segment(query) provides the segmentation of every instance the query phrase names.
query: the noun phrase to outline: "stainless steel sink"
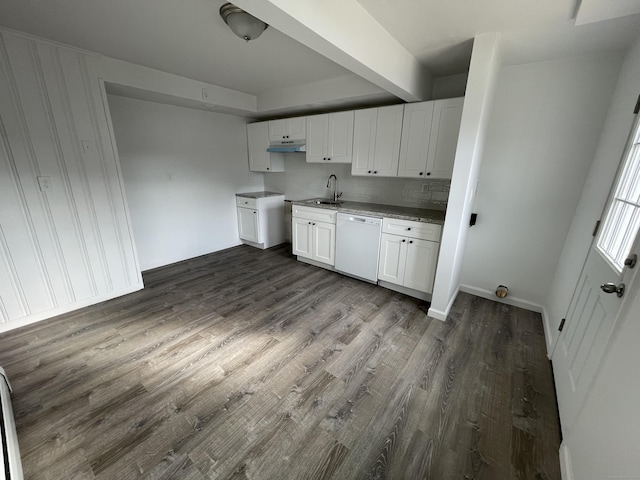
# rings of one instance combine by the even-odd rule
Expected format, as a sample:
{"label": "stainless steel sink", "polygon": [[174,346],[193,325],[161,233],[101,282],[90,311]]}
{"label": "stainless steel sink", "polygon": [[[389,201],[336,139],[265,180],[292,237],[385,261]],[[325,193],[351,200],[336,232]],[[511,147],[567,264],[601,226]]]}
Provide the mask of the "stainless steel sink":
{"label": "stainless steel sink", "polygon": [[327,199],[312,199],[314,200],[309,200],[308,203],[319,205],[338,205],[343,203],[342,201],[338,201]]}

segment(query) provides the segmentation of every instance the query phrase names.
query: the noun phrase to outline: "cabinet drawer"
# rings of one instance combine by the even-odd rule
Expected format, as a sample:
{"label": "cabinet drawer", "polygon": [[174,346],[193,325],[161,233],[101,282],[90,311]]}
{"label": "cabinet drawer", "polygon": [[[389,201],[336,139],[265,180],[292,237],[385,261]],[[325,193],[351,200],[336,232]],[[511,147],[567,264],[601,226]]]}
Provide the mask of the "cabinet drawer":
{"label": "cabinet drawer", "polygon": [[386,233],[405,236],[413,238],[440,242],[441,226],[437,224],[412,221],[406,220],[387,218],[383,218],[382,232]]}
{"label": "cabinet drawer", "polygon": [[243,197],[236,197],[236,202],[237,206],[239,206],[249,208],[256,208],[257,206],[257,199],[253,198]]}
{"label": "cabinet drawer", "polygon": [[332,210],[309,207],[297,205],[293,205],[292,214],[293,217],[304,218],[317,221],[334,224],[336,223],[337,212]]}

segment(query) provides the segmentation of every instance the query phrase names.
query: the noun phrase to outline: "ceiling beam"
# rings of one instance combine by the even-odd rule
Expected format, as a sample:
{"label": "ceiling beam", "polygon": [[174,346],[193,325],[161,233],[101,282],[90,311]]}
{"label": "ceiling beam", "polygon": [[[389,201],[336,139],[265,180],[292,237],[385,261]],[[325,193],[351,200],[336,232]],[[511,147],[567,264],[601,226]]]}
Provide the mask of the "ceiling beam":
{"label": "ceiling beam", "polygon": [[262,20],[283,33],[383,89],[407,102],[427,100],[431,98],[433,79],[430,73],[355,0],[234,0],[234,4]]}

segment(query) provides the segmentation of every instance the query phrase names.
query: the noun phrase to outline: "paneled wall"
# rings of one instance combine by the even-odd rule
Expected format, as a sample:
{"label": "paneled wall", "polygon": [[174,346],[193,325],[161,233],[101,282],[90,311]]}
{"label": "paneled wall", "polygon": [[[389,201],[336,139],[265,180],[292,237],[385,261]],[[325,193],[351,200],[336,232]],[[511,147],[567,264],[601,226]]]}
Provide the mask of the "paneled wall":
{"label": "paneled wall", "polygon": [[127,210],[122,180],[112,138],[105,98],[94,67],[96,57],[3,31],[0,37],[0,331],[104,300],[142,287]]}

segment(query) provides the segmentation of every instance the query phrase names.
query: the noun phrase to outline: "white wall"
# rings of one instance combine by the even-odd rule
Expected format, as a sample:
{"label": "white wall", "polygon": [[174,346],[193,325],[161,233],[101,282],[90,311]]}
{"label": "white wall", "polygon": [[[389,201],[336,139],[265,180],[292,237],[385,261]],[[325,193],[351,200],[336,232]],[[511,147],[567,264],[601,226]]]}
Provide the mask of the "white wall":
{"label": "white wall", "polygon": [[263,190],[262,174],[250,173],[248,167],[245,119],[235,116],[213,113],[110,95],[109,102],[141,268],[145,270],[216,251],[239,244],[234,193]]}
{"label": "white wall", "polygon": [[304,154],[285,154],[285,171],[281,173],[268,173],[264,175],[265,190],[283,192],[288,200],[298,200],[316,197],[330,197],[334,189],[326,187],[329,175],[334,174],[338,177],[338,191],[343,193],[343,200],[372,203],[387,204],[421,208],[445,209],[448,196],[450,180],[423,180],[400,178],[378,178],[351,176],[351,164],[336,164],[330,165],[305,162]]}
{"label": "white wall", "polygon": [[462,116],[451,187],[434,286],[434,290],[429,315],[444,321],[456,297],[460,282],[472,202],[475,195],[476,181],[482,160],[486,132],[498,70],[500,66],[499,41],[498,33],[482,34],[475,38],[466,89],[466,93]]}
{"label": "white wall", "polygon": [[544,304],[579,197],[592,161],[621,62],[621,55],[606,55],[578,57],[501,68],[488,130],[477,194],[473,210],[479,214],[478,224],[469,230],[461,284],[492,296],[496,286],[502,284],[509,286],[510,298],[519,304],[540,306]]}

